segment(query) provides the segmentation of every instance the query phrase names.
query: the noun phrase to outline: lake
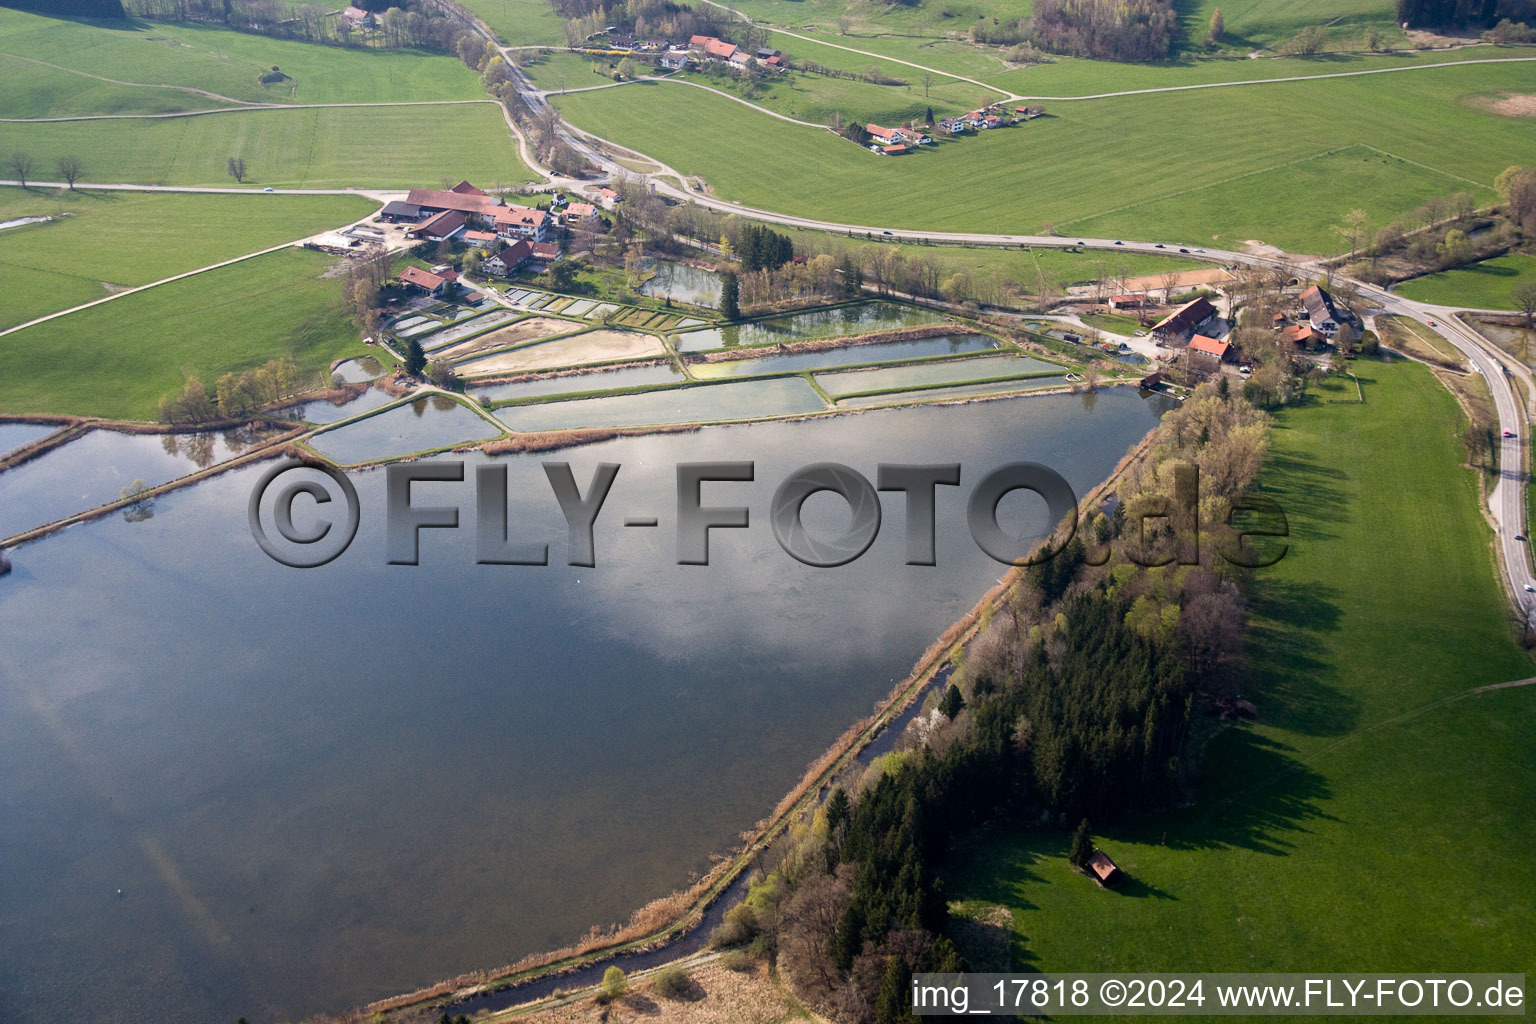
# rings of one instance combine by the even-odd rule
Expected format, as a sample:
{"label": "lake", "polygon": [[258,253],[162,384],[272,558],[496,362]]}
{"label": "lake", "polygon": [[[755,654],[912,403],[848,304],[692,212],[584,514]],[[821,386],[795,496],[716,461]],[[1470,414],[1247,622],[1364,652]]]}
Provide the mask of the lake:
{"label": "lake", "polygon": [[[419,567],[385,565],[382,469],[353,474],[364,517],[352,548],[319,570],[291,570],[262,556],[249,534],[245,504],[263,466],[240,469],[163,498],[149,521],[107,517],[10,552],[16,568],[0,585],[0,1020],[15,1024],[71,1020],[158,1024],[285,1020],[336,1010],[559,944],[680,886],[775,805],[812,759],[906,674],[925,647],[1003,574],[962,527],[970,486],[1004,462],[1043,461],[1086,493],[1154,423],[1162,405],[1119,388],[1091,397],[1047,396],[620,439],[558,452],[506,458],[515,537],[550,543],[550,567],[475,566],[472,484],[417,484],[417,503],[460,505],[464,529],[422,531]],[[791,471],[815,461],[842,461],[873,479],[878,462],[963,462],[963,488],[938,488],[938,566],[906,567],[901,496],[884,494],[885,525],[864,557],[837,570],[805,568],[778,549],[766,517],[772,492]],[[750,507],[751,529],[713,531],[709,567],[675,565],[675,463],[710,460],[754,460],[754,482],[705,484],[705,503]],[[597,568],[566,566],[566,528],[539,465],[567,460],[583,490],[600,460],[622,465],[596,529]],[[813,531],[847,514],[817,497],[805,503]],[[658,515],[660,529],[624,528],[628,515]]]}
{"label": "lake", "polygon": [[649,266],[656,274],[641,284],[639,292],[646,295],[711,308],[717,307],[721,291],[721,277],[716,273],[681,263],[667,262],[657,262]]}

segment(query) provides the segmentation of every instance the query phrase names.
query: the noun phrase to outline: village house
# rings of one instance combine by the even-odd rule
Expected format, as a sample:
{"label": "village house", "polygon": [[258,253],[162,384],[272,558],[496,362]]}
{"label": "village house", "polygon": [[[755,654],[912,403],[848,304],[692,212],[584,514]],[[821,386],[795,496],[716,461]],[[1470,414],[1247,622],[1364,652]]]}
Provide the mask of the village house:
{"label": "village house", "polygon": [[555,224],[555,219],[548,211],[519,206],[498,206],[493,210],[492,219],[496,232],[504,238],[519,238],[528,240],[546,241]]}
{"label": "village house", "polygon": [[686,70],[693,61],[693,57],[685,50],[670,50],[660,57],[660,67],[669,70]]}
{"label": "village house", "polygon": [[1326,337],[1317,331],[1309,324],[1296,324],[1284,328],[1281,332],[1282,341],[1290,343],[1299,351],[1304,351],[1323,347],[1326,342]]}
{"label": "village house", "polygon": [[552,242],[533,242],[531,246],[531,258],[533,262],[546,265],[559,257],[560,253],[559,244]]}
{"label": "village house", "polygon": [[340,14],[341,21],[357,29],[373,29],[376,25],[376,20],[373,13],[355,6],[348,6]]}
{"label": "village house", "polygon": [[517,240],[486,259],[482,264],[482,268],[488,273],[498,276],[510,276],[533,256],[532,246],[527,241]]}
{"label": "village house", "polygon": [[1204,376],[1219,372],[1222,362],[1231,362],[1234,358],[1234,350],[1229,343],[1202,335],[1197,334],[1192,337],[1186,350],[1190,368]]}
{"label": "village house", "polygon": [[1315,285],[1300,294],[1301,313],[1314,329],[1331,337],[1345,320],[1337,310],[1329,293],[1320,287]]}
{"label": "village house", "polygon": [[695,35],[690,38],[689,46],[691,50],[698,52],[708,59],[725,62],[731,61],[739,52],[736,46],[715,37],[699,35]]}
{"label": "village house", "polygon": [[1168,348],[1181,348],[1187,345],[1191,336],[1218,314],[1215,307],[1202,296],[1184,304],[1154,325],[1150,331],[1157,346]]}
{"label": "village house", "polygon": [[598,220],[597,208],[593,204],[587,203],[570,203],[564,211],[564,220],[566,225],[572,227],[586,227],[595,226]]}
{"label": "village house", "polygon": [[499,238],[494,232],[475,230],[466,230],[461,238],[469,245],[490,249],[498,242]]}
{"label": "village house", "polygon": [[638,40],[631,36],[625,35],[612,35],[610,39],[611,48],[618,50],[633,51],[639,48]]}
{"label": "village house", "polygon": [[407,266],[399,275],[399,280],[408,287],[422,291],[436,298],[442,298],[448,291],[457,275],[452,278],[433,273],[417,266]]}
{"label": "village house", "polygon": [[889,129],[873,124],[865,124],[865,131],[876,144],[884,146],[894,146],[910,141],[907,134],[902,129]]}

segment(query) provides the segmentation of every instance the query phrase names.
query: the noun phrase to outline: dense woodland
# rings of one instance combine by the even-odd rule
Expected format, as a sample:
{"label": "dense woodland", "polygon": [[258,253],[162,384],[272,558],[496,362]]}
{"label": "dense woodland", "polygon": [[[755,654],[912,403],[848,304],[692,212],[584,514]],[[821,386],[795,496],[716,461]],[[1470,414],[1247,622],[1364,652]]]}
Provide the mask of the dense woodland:
{"label": "dense woodland", "polygon": [[1016,39],[1012,33],[972,29],[977,41],[1004,44],[1028,41],[1043,51],[1104,60],[1133,61],[1161,60],[1167,58],[1178,31],[1178,17],[1172,5],[1164,0],[1036,0],[1031,18],[1020,26]]}
{"label": "dense woodland", "polygon": [[[903,999],[914,971],[976,969],[946,933],[948,916],[942,872],[947,850],[967,829],[1001,812],[1065,827],[1087,816],[1101,822],[1173,806],[1188,794],[1197,769],[1202,738],[1200,702],[1234,692],[1244,633],[1244,572],[1219,557],[1218,550],[1234,551],[1227,517],[1254,480],[1268,447],[1269,418],[1246,398],[1217,383],[1204,386],[1159,425],[1146,460],[1126,474],[1115,511],[1089,513],[1057,557],[1028,569],[959,660],[944,698],[925,717],[925,735],[877,761],[860,777],[844,778],[811,821],[794,829],[775,865],[755,878],[743,906],[731,910],[715,940],[722,945],[748,942],[758,955],[773,956],[803,996],[840,1021],[880,1024],[910,1019]],[[1162,518],[1195,467],[1200,472],[1200,544],[1180,517]]]}
{"label": "dense woodland", "polygon": [[1396,20],[1415,28],[1469,28],[1490,27],[1503,19],[1528,23],[1536,22],[1536,0],[1396,0]]}
{"label": "dense woodland", "polygon": [[4,0],[0,6],[58,16],[120,19],[126,16],[121,0]]}

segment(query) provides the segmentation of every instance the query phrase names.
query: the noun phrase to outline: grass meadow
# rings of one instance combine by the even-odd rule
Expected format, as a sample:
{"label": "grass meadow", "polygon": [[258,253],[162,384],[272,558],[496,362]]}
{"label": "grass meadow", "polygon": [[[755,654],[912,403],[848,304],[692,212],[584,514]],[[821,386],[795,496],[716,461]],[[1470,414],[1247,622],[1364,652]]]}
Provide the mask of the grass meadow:
{"label": "grass meadow", "polygon": [[1522,253],[1512,253],[1505,256],[1483,261],[1464,267],[1432,274],[1405,282],[1395,288],[1396,292],[1413,300],[1443,305],[1482,309],[1517,309],[1510,295],[1517,286],[1536,282],[1536,258]]}
{"label": "grass meadow", "polygon": [[566,43],[561,20],[547,0],[464,0],[462,5],[473,12],[495,32],[504,44],[515,46],[551,45],[562,46]]}
{"label": "grass meadow", "polygon": [[1358,362],[1367,402],[1358,405],[1351,381],[1327,385],[1309,405],[1281,412],[1261,486],[1288,513],[1290,552],[1259,578],[1251,614],[1249,696],[1260,707],[1260,721],[1222,729],[1209,744],[1198,801],[1190,808],[1098,829],[1099,843],[1133,879],[1119,891],[1103,891],[1065,862],[1070,835],[1055,829],[1000,825],[978,835],[949,863],[947,890],[971,909],[999,904],[1012,910],[1014,967],[1030,970],[1297,971],[1525,970],[1536,950],[1536,877],[1528,870],[1536,823],[1528,811],[1536,774],[1528,740],[1536,726],[1536,686],[1469,694],[1473,688],[1532,676],[1531,659],[1514,644],[1474,480],[1454,435],[1462,420],[1457,404],[1421,364]]}
{"label": "grass meadow", "polygon": [[[152,86],[177,86],[200,89],[246,102],[315,103],[475,99],[485,96],[477,76],[454,57],[399,50],[346,49],[264,37],[210,26],[129,20],[118,25],[59,19],[0,7],[0,54],[39,60],[61,67],[48,81],[64,91],[48,114],[115,113],[113,109],[85,109],[73,92],[100,88],[104,83],[70,71]],[[8,89],[0,97],[1,116],[19,117],[40,116],[23,110]],[[178,110],[201,109],[221,105],[195,93],[180,93]],[[265,86],[259,78],[275,64],[287,78]],[[143,101],[168,103],[174,90],[156,89],[161,99]]]}
{"label": "grass meadow", "polygon": [[159,398],[180,389],[187,374],[197,374],[209,387],[222,373],[255,367],[275,358],[292,358],[306,371],[322,373],[334,359],[367,352],[341,308],[339,280],[320,276],[335,258],[301,249],[287,249],[148,290],[0,337],[0,411],[11,413],[63,413],[143,420],[155,419]]}
{"label": "grass meadow", "polygon": [[362,197],[186,194],[86,191],[69,192],[0,187],[0,221],[29,216],[54,216],[57,220],[7,229],[0,239],[0,272],[7,282],[0,294],[0,330],[55,311],[101,298],[117,289],[137,286],[354,221],[370,214],[379,205]]}
{"label": "grass meadow", "polygon": [[[667,83],[647,83],[555,98],[556,105],[576,124],[706,179],[721,198],[842,223],[1010,233],[1036,232],[1049,220],[1064,234],[1120,235],[1200,244],[1258,239],[1301,253],[1332,253],[1343,247],[1332,226],[1358,206],[1378,225],[1430,197],[1464,190],[1489,203],[1493,178],[1508,165],[1536,161],[1536,138],[1521,121],[1480,112],[1457,101],[1494,88],[1536,90],[1536,64],[1470,65],[1394,77],[1387,89],[1364,77],[1058,103],[1044,119],[937,144],[897,158],[879,157],[823,131],[784,123],[707,92]],[[720,144],[700,145],[696,125],[717,125]]]}
{"label": "grass meadow", "polygon": [[87,180],[117,183],[219,186],[235,184],[225,171],[228,158],[235,154],[246,160],[249,186],[402,188],[436,183],[440,177],[469,178],[488,186],[521,182],[529,177],[495,103],[488,102],[433,106],[247,110],[159,120],[112,120],[30,124],[0,123],[0,152],[28,151],[48,177],[58,156],[75,152],[84,158]]}

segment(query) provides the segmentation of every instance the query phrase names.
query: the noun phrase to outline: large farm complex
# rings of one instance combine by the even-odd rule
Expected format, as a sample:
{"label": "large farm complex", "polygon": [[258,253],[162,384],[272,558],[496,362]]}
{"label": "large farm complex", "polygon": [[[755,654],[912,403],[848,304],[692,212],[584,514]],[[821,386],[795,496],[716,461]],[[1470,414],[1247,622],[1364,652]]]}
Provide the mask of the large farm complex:
{"label": "large farm complex", "polygon": [[[331,9],[290,0],[0,0],[0,648],[0,1021],[657,1021],[894,1024],[986,978],[1245,976],[1471,977],[1522,986],[1536,952],[1536,693],[1531,440],[1536,393],[1536,8],[1529,1],[983,0],[373,0]],[[1030,1013],[1126,1014],[1123,1007],[1035,1003]]]}

